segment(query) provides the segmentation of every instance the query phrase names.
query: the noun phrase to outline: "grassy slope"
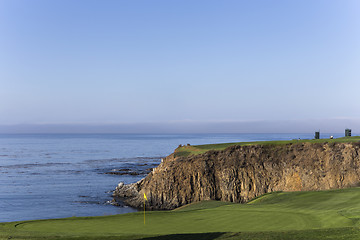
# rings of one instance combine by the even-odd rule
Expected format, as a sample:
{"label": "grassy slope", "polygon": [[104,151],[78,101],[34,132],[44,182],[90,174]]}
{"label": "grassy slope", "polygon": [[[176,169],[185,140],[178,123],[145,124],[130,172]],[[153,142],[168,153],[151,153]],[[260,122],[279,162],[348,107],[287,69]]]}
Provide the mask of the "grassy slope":
{"label": "grassy slope", "polygon": [[245,142],[237,142],[231,143],[213,144],[199,145],[189,146],[184,146],[176,149],[175,152],[175,156],[186,156],[200,154],[206,152],[210,150],[223,150],[231,146],[239,145],[243,146],[244,145],[283,145],[293,143],[291,144],[300,143],[304,143],[308,142],[313,143],[324,143],[329,142],[327,143],[348,142],[360,142],[360,136],[355,136],[353,137],[346,137],[333,139],[303,140],[298,140],[276,141],[267,141]]}
{"label": "grassy slope", "polygon": [[358,228],[360,216],[360,188],[349,188],[351,189],[313,192],[300,192],[274,193],[265,195],[247,204],[238,204],[210,201],[196,203],[171,211],[160,211],[148,212],[146,216],[147,220],[146,225],[143,224],[143,216],[141,212],[114,216],[75,218],[7,223],[0,223],[0,239],[7,239],[10,235],[14,239],[156,239],[287,239],[360,239],[360,232]]}

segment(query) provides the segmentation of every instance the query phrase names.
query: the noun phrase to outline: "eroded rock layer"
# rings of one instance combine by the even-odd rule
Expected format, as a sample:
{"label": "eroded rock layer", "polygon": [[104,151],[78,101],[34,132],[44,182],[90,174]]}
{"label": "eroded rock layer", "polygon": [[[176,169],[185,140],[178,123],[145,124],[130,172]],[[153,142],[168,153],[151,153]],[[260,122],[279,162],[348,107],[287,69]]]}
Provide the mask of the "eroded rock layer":
{"label": "eroded rock layer", "polygon": [[232,146],[222,151],[210,151],[203,154],[186,157],[176,157],[172,154],[165,158],[160,165],[139,182],[128,185],[119,184],[114,194],[128,205],[139,208],[143,206],[143,196],[145,192],[148,199],[146,206],[150,209],[172,209],[193,202],[204,200],[217,200],[243,203],[263,194],[274,191],[296,191],[323,190],[349,187],[358,185],[360,181],[360,170],[359,143],[298,143],[300,144]]}

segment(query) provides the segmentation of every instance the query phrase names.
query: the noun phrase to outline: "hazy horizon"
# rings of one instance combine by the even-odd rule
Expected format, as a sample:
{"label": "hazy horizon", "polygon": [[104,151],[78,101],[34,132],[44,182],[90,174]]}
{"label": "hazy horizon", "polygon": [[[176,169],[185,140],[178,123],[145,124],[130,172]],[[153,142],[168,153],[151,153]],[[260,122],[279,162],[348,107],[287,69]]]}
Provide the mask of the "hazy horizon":
{"label": "hazy horizon", "polygon": [[254,121],[232,122],[193,122],[189,121],[179,122],[142,123],[94,124],[28,124],[0,125],[0,134],[15,133],[102,133],[149,134],[173,134],[210,133],[313,133],[318,130],[322,133],[343,133],[346,127],[352,129],[353,135],[360,132],[360,123],[359,119],[350,120],[336,119],[328,119],[326,120],[290,121]]}

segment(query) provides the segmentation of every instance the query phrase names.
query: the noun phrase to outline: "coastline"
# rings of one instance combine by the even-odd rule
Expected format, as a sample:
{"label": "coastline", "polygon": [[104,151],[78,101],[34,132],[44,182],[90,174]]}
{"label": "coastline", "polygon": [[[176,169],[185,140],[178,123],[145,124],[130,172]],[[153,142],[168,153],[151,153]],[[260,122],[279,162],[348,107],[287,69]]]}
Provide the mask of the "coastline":
{"label": "coastline", "polygon": [[[358,186],[360,182],[360,159],[359,155],[360,137],[312,140],[275,141],[192,146],[185,146],[177,148],[174,152],[163,160],[161,164],[157,167],[143,179],[135,183],[126,185],[122,183],[117,186],[114,192],[114,196],[119,198],[126,204],[132,207],[141,208],[144,194],[148,195],[149,203],[146,207],[150,210],[170,210],[190,203],[207,200],[218,200],[227,202],[244,203],[249,201],[266,193],[281,191],[312,191],[325,190]],[[203,152],[198,152],[197,149],[207,149]]]}

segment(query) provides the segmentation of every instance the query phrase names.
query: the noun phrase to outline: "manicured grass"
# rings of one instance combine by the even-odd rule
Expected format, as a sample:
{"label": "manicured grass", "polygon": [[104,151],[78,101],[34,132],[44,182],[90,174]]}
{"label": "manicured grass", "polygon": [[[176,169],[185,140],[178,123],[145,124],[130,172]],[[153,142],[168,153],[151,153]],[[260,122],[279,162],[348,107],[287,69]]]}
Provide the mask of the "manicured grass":
{"label": "manicured grass", "polygon": [[333,139],[313,139],[295,140],[273,141],[266,141],[244,142],[225,143],[217,144],[196,145],[192,146],[185,146],[175,149],[175,157],[186,156],[195,155],[199,154],[204,153],[210,150],[223,150],[231,146],[240,145],[238,146],[251,145],[283,145],[287,144],[306,143],[333,143],[356,142],[360,142],[360,136],[356,136],[352,137],[345,137]]}
{"label": "manicured grass", "polygon": [[360,217],[360,188],[348,188],[350,189],[310,192],[279,192],[265,195],[245,204],[239,204],[210,201],[194,203],[172,211],[155,211],[146,213],[146,225],[144,225],[142,212],[102,217],[87,217],[5,223],[0,223],[0,239],[6,239],[10,236],[14,239],[360,239],[359,223]]}

